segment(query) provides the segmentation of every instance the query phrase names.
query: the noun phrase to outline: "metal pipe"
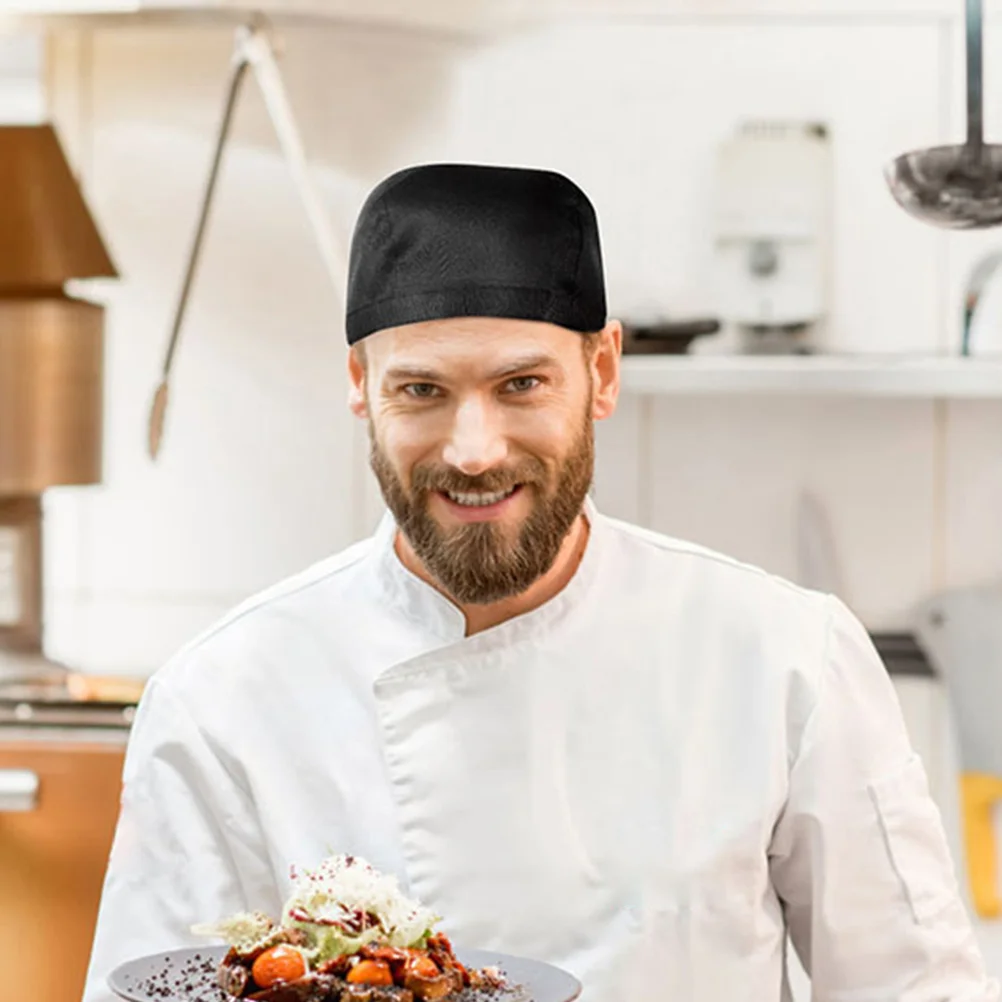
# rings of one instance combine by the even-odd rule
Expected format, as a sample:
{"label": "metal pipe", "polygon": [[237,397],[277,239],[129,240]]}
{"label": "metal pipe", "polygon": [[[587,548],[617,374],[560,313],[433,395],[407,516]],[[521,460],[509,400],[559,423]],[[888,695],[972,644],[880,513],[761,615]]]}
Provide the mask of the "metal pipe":
{"label": "metal pipe", "polygon": [[967,143],[970,149],[979,153],[983,144],[983,91],[982,68],[983,56],[982,25],[983,19],[982,0],[966,0],[966,51],[967,73]]}

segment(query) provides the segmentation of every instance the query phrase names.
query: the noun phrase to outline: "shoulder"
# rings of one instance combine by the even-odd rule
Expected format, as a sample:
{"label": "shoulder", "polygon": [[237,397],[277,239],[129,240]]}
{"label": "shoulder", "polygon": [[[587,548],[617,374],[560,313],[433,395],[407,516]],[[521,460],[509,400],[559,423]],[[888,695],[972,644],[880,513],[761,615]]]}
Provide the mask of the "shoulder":
{"label": "shoulder", "polygon": [[[764,712],[791,765],[797,758],[810,722],[822,705],[869,707],[869,714],[894,706],[893,684],[864,624],[839,596],[803,587],[775,573],[699,545],[621,522],[610,521],[613,559],[618,562],[617,587],[627,589],[639,608],[636,623],[654,622],[664,637],[657,641],[686,656],[669,658],[669,666],[682,662],[701,666],[690,686],[703,685],[710,692],[737,695],[737,704],[772,708]],[[835,731],[834,740],[845,740],[844,733]]]}
{"label": "shoulder", "polygon": [[185,645],[151,677],[151,684],[185,703],[195,696],[203,702],[208,694],[222,696],[239,686],[253,685],[258,677],[293,682],[289,675],[289,664],[303,662],[300,651],[310,646],[311,634],[321,629],[326,637],[337,633],[337,626],[353,615],[352,609],[365,589],[361,583],[375,539],[369,538],[336,553],[256,594],[236,606]]}
{"label": "shoulder", "polygon": [[666,629],[683,630],[687,641],[707,657],[716,650],[722,670],[754,675],[761,683],[774,682],[783,691],[795,690],[816,698],[832,653],[833,637],[851,633],[864,648],[868,639],[865,629],[840,599],[829,593],[803,587],[774,572],[700,545],[616,520],[606,519],[611,541],[612,578],[630,595],[644,621],[664,623]]}
{"label": "shoulder", "polygon": [[755,692],[774,692],[785,706],[793,745],[825,692],[867,694],[886,701],[893,686],[865,625],[839,596],[801,586],[777,574],[705,547],[615,520],[606,520],[614,542],[610,548],[619,564],[618,582],[631,591],[649,619],[656,614],[666,630],[678,629],[730,687],[739,681]]}
{"label": "shoulder", "polygon": [[800,615],[825,621],[830,614],[830,595],[797,584],[783,576],[708,547],[605,516],[604,520],[613,544],[614,559],[632,574],[638,574],[649,584],[675,585],[693,600],[725,605],[734,613],[744,611],[759,614],[767,610],[794,612]]}

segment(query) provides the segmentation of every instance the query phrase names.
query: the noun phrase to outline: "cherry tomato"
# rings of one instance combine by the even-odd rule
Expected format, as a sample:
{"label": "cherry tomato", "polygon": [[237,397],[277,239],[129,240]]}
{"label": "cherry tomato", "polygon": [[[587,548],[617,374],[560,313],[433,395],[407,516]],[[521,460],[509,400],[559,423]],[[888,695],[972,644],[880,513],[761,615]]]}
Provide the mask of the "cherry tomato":
{"label": "cherry tomato", "polygon": [[307,973],[307,965],[302,953],[294,947],[284,944],[280,944],[265,951],[254,961],[251,972],[255,983],[263,989],[267,989],[278,983],[296,980]]}
{"label": "cherry tomato", "polygon": [[379,960],[369,960],[365,959],[355,964],[348,973],[346,979],[349,983],[364,984],[375,986],[394,986],[393,978],[388,964]]}

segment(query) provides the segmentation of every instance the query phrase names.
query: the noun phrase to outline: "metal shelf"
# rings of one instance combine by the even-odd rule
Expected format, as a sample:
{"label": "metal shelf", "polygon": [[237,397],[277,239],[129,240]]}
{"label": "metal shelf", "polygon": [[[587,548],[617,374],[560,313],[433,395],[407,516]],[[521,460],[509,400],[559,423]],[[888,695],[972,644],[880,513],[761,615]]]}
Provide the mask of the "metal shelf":
{"label": "metal shelf", "polygon": [[642,394],[696,395],[701,394],[746,394],[800,396],[827,395],[897,398],[1002,399],[1002,356],[988,358],[903,355],[850,355],[764,356],[724,355],[628,355],[622,361],[622,384],[625,391]]}

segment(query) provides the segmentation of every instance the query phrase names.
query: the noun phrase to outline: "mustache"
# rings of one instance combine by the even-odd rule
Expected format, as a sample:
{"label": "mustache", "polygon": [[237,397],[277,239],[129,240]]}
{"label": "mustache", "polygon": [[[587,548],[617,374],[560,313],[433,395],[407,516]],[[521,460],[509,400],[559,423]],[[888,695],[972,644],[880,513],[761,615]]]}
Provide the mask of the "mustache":
{"label": "mustache", "polygon": [[495,468],[470,476],[448,467],[428,466],[415,467],[412,472],[410,487],[413,492],[430,492],[441,491],[490,493],[509,490],[518,485],[527,485],[546,482],[547,472],[542,462],[527,459],[512,466]]}

